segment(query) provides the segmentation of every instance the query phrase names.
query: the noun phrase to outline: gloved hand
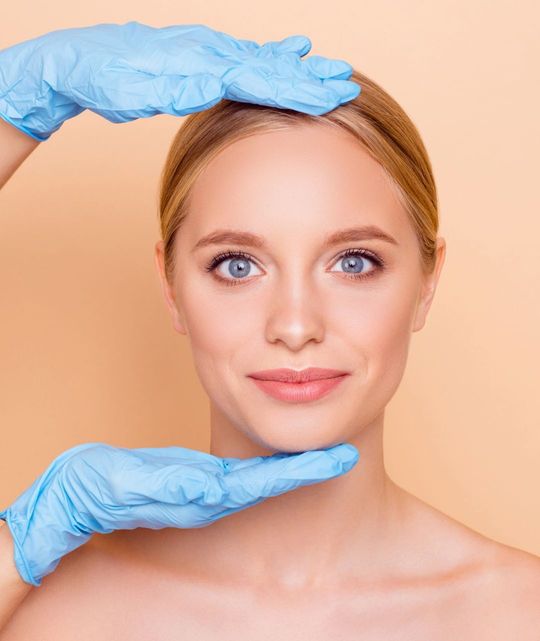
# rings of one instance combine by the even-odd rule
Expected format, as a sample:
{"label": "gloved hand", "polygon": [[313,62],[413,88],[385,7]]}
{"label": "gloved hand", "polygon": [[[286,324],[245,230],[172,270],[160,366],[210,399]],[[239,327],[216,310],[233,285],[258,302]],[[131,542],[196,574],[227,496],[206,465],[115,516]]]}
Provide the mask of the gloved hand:
{"label": "gloved hand", "polygon": [[88,109],[115,123],[124,122],[161,113],[181,116],[206,109],[225,99],[298,110],[314,115],[320,115],[357,96],[361,85],[347,80],[353,72],[348,62],[313,55],[304,60],[299,59],[311,50],[310,38],[299,35],[259,45],[254,41],[238,39],[200,24],[178,25],[156,28],[132,21],[125,24],[100,24],[88,27],[57,30],[0,51],[0,116],[39,142],[47,140],[65,121]]}
{"label": "gloved hand", "polygon": [[219,457],[199,451],[175,446],[160,448],[121,448],[102,443],[85,443],[68,449],[55,458],[42,475],[5,510],[0,513],[0,518],[6,520],[14,540],[14,561],[21,578],[30,585],[41,586],[42,577],[54,571],[63,556],[87,542],[94,533],[109,533],[115,530],[140,528],[159,529],[167,527],[186,528],[204,527],[221,518],[303,485],[309,485],[344,474],[354,466],[359,458],[358,450],[351,444],[342,443],[325,450],[311,450],[297,454],[281,453],[244,459]]}

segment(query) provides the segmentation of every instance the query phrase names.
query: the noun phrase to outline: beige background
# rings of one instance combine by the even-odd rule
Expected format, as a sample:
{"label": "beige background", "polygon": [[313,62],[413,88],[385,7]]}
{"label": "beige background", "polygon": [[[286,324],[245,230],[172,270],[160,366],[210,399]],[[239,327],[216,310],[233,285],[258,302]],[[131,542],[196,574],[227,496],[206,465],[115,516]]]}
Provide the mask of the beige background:
{"label": "beige background", "polygon": [[[199,23],[260,43],[298,33],[310,36],[314,53],[346,60],[382,85],[401,103],[421,132],[432,161],[439,190],[441,231],[448,244],[447,259],[426,328],[413,336],[409,363],[401,386],[388,408],[385,434],[386,462],[389,475],[400,485],[446,513],[490,537],[540,555],[540,401],[538,368],[540,359],[538,144],[538,2],[439,0],[320,2],[273,0],[267,8],[244,0],[191,3],[168,0],[94,0],[90,3],[54,0],[46,3],[11,3],[0,22],[0,49],[59,28],[135,20],[154,26]],[[62,450],[84,441],[101,441],[128,447],[179,445],[209,451],[207,398],[193,370],[187,340],[174,333],[165,308],[153,262],[153,245],[158,238],[157,195],[159,172],[180,119],[166,115],[118,125],[87,111],[71,120],[31,155],[0,193],[0,448],[0,508],[7,506]]]}

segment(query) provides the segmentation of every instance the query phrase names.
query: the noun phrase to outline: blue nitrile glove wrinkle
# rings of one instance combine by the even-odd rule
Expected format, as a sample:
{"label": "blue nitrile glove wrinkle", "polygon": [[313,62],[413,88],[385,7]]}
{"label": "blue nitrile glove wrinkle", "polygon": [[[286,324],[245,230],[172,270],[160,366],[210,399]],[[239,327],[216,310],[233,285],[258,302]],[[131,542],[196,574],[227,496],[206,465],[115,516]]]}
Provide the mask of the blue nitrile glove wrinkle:
{"label": "blue nitrile glove wrinkle", "polygon": [[56,30],[0,51],[0,116],[36,140],[45,141],[69,119],[88,109],[117,124],[162,113],[180,116],[210,108],[222,99],[293,109],[314,115],[320,115],[355,97],[362,90],[357,83],[348,81],[353,69],[346,61],[329,59],[315,55],[301,59],[311,48],[311,41],[305,36],[297,35],[259,45],[253,41],[239,39],[201,24],[179,25],[157,28],[133,21],[123,24],[104,23],[87,27]]}
{"label": "blue nitrile glove wrinkle", "polygon": [[[45,141],[69,119],[88,109],[117,124],[162,113],[180,116],[207,109],[224,98],[320,115],[359,95],[361,89],[357,83],[348,81],[353,69],[347,62],[315,56],[300,60],[312,47],[308,37],[299,35],[260,45],[254,41],[238,39],[200,24],[154,28],[134,21],[123,24],[105,24],[54,31],[0,51],[0,117],[37,141]],[[198,528],[283,492],[338,476],[350,470],[360,456],[354,446],[343,443],[329,449],[248,459],[222,458],[182,447],[126,449],[98,443],[84,443],[62,452],[15,502],[0,513],[13,535],[15,565],[24,581],[38,587],[43,577],[52,572],[63,556],[86,542],[95,533],[108,533],[119,529],[179,527]]]}
{"label": "blue nitrile glove wrinkle", "polygon": [[43,473],[0,516],[6,521],[14,539],[14,561],[22,579],[31,585],[40,586],[43,577],[54,571],[63,556],[81,546],[95,533],[109,533],[115,530],[139,528],[160,529],[167,527],[192,528],[204,527],[219,519],[262,502],[266,498],[332,478],[348,472],[360,458],[354,445],[342,443],[326,450],[310,450],[296,454],[278,453],[246,459],[218,457],[201,451],[175,446],[160,448],[121,448],[101,443],[84,443],[67,450],[56,457]]}

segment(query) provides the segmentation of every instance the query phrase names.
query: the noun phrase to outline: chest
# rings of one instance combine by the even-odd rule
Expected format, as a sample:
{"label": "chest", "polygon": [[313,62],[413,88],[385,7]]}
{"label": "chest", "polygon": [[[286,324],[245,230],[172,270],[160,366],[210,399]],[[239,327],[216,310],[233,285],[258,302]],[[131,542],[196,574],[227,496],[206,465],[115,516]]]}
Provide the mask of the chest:
{"label": "chest", "polygon": [[516,636],[516,626],[505,599],[494,598],[483,590],[474,591],[429,584],[411,585],[391,590],[331,591],[313,598],[306,594],[278,598],[270,592],[250,592],[231,586],[218,586],[201,581],[180,583],[177,579],[149,570],[133,572],[126,567],[124,572],[107,574],[106,570],[86,577],[66,575],[65,580],[54,580],[30,594],[5,636],[0,632],[0,641],[14,641],[18,639],[38,639],[42,641],[89,640],[118,641],[279,641],[431,641],[506,641],[513,638],[529,641],[524,635]]}
{"label": "chest", "polygon": [[201,641],[311,641],[379,641],[390,639],[405,641],[455,641],[456,637],[463,641],[508,641],[511,629],[500,608],[498,615],[491,605],[473,601],[464,594],[456,593],[452,595],[440,590],[426,588],[422,589],[399,590],[393,593],[368,593],[347,596],[329,593],[327,598],[310,603],[304,599],[279,600],[240,596],[233,591],[202,594],[199,589],[181,593],[174,598],[149,599],[145,609],[134,610],[126,605],[123,616],[117,608],[115,619],[125,621],[119,626],[112,626],[110,638],[119,641],[125,638],[131,641],[174,641],[195,639]]}

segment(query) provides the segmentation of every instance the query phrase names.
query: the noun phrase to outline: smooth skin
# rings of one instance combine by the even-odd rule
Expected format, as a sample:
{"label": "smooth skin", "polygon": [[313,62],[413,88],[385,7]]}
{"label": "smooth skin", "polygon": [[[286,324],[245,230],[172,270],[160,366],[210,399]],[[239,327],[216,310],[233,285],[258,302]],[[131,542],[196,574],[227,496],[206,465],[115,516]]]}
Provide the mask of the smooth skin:
{"label": "smooth skin", "polygon": [[[0,604],[0,631],[32,588],[33,587],[22,580],[13,561],[13,541],[9,529],[4,521],[0,521],[0,594],[2,598]],[[4,185],[22,163],[34,150],[41,143],[31,138],[0,118],[0,188]]]}
{"label": "smooth skin", "polygon": [[[346,81],[353,69],[347,62],[314,55],[304,61],[299,59],[311,50],[311,41],[305,36],[293,36],[260,45],[254,41],[241,40],[203,25],[173,25],[159,29],[133,21],[123,24],[100,24],[87,27],[57,30],[15,45],[0,52],[3,72],[0,99],[2,118],[0,133],[0,188],[40,142],[49,138],[66,121],[88,108],[113,122],[124,122],[161,113],[183,115],[208,108],[223,98],[296,109],[315,114],[323,113],[358,95],[360,88],[356,83]],[[4,530],[1,536],[0,560],[5,567],[0,566],[0,586],[8,597],[0,600],[0,627],[26,593],[14,578],[11,563],[13,548]],[[298,470],[292,473],[287,466],[287,484],[297,472],[306,473],[304,457]],[[25,577],[30,581],[36,578],[25,568]],[[314,477],[310,466],[304,481]],[[273,480],[279,484],[279,474],[273,473]],[[270,488],[265,485],[261,488],[265,495]]]}
{"label": "smooth skin", "polygon": [[41,143],[27,135],[1,118],[0,119],[0,189],[4,185],[22,163]]}
{"label": "smooth skin", "polygon": [[[94,536],[86,545],[67,556],[57,570],[25,598],[0,637],[0,641],[23,639],[177,639],[360,639],[440,640],[453,639],[537,641],[540,627],[540,561],[536,556],[486,538],[398,487],[385,472],[383,454],[384,409],[403,375],[411,334],[423,328],[444,263],[445,241],[439,237],[436,270],[429,278],[422,275],[414,232],[383,170],[346,134],[316,126],[252,136],[232,144],[211,161],[194,186],[191,210],[178,237],[174,283],[165,281],[161,241],[156,244],[155,263],[174,328],[190,341],[197,373],[211,400],[211,454],[244,457],[352,442],[362,455],[358,465],[345,476],[276,497],[199,530],[138,530]],[[300,368],[311,365],[347,369],[352,375],[324,399],[296,407],[265,396],[245,375],[254,370],[285,366]],[[378,254],[387,268],[362,281],[345,277],[341,255],[348,248],[361,248]],[[321,243],[328,232],[352,226],[375,224],[396,239],[397,245],[378,240],[348,241],[324,250]],[[211,274],[204,266],[221,251],[242,249],[250,255],[250,273],[242,282],[230,287],[216,277],[232,279],[227,259]],[[195,243],[208,233],[226,227],[262,236],[267,248],[243,247],[231,242],[192,251]],[[367,258],[363,270],[369,272],[375,267]]]}

